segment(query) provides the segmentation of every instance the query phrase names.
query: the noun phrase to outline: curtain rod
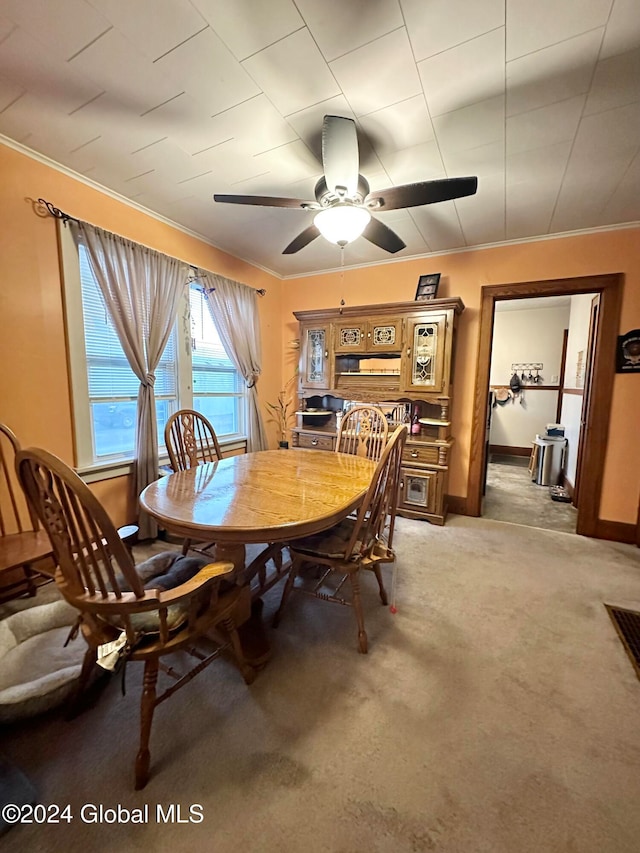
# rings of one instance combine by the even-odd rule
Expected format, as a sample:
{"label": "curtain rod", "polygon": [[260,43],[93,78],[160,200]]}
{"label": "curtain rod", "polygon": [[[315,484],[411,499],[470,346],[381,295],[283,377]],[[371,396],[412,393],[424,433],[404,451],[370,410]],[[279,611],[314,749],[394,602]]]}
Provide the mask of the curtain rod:
{"label": "curtain rod", "polygon": [[[50,202],[42,198],[38,198],[37,203],[43,206],[51,216],[62,221],[65,226],[68,221],[79,222],[82,221],[62,211]],[[261,296],[266,295],[266,290],[263,288],[251,288]],[[194,264],[183,260],[193,271],[198,269]],[[191,281],[196,279],[190,279]]]}

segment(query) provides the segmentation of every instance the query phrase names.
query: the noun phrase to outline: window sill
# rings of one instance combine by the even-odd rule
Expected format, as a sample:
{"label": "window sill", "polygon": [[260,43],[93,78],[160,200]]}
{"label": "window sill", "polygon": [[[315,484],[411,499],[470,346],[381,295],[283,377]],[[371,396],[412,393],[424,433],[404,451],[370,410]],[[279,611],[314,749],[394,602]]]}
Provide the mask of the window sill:
{"label": "window sill", "polygon": [[[85,483],[92,483],[130,475],[133,468],[133,460],[121,460],[114,462],[100,463],[76,469]],[[226,441],[221,440],[220,445],[224,455],[230,452],[236,452],[240,450],[246,452],[246,438],[234,438]],[[165,452],[159,458],[159,467],[170,465],[168,456]]]}

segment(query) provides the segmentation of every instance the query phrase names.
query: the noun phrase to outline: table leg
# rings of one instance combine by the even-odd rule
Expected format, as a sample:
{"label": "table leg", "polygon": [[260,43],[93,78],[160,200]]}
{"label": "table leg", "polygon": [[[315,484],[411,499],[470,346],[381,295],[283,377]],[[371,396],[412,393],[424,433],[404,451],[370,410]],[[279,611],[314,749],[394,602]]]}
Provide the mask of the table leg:
{"label": "table leg", "polygon": [[[265,627],[262,618],[263,601],[259,597],[252,602],[251,615],[247,621],[238,627],[238,633],[245,658],[252,667],[257,668],[264,666],[271,656],[271,650]],[[241,543],[226,543],[218,542],[215,547],[215,556],[217,560],[226,560],[234,563],[236,577],[243,583],[246,555],[245,545]]]}
{"label": "table leg", "polygon": [[234,571],[238,576],[244,571],[246,556],[246,550],[244,544],[240,543],[228,543],[218,542],[215,546],[215,556],[216,560],[233,562],[234,566]]}

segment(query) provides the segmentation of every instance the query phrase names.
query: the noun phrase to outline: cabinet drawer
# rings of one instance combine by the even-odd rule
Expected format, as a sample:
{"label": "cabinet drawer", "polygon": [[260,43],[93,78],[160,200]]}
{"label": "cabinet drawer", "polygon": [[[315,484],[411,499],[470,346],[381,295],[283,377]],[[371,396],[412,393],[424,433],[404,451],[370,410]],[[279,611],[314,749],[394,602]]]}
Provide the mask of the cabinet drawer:
{"label": "cabinet drawer", "polygon": [[438,464],[439,452],[438,447],[432,446],[421,446],[406,444],[403,450],[403,461],[413,464]]}
{"label": "cabinet drawer", "polygon": [[306,448],[331,451],[334,449],[334,437],[300,433],[298,439],[298,446],[302,448]]}

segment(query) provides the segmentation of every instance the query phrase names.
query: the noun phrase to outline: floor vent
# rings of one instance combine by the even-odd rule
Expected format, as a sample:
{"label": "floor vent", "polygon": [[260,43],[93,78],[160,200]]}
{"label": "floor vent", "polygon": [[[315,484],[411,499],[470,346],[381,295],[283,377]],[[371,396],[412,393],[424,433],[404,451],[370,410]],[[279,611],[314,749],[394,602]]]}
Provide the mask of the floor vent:
{"label": "floor vent", "polygon": [[640,612],[605,604],[605,607],[611,619],[639,679],[640,679]]}

